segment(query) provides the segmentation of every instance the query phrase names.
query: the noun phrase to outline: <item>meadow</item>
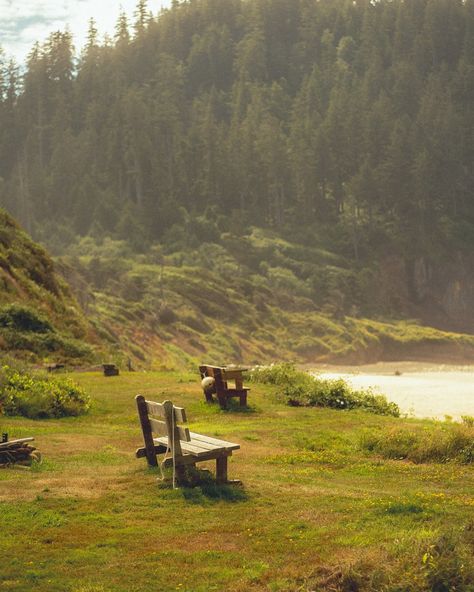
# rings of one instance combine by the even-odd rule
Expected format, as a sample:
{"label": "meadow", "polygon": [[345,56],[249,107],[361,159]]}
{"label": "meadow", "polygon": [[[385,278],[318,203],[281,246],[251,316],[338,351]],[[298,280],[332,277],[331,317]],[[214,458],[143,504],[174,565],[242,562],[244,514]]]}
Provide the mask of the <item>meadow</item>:
{"label": "meadow", "polygon": [[[76,373],[71,376],[92,396],[91,412],[80,417],[44,420],[0,416],[0,429],[13,437],[34,436],[44,462],[30,470],[0,469],[0,590],[47,592],[165,592],[176,590],[191,592],[272,592],[347,591],[398,592],[474,590],[474,470],[472,462],[454,462],[446,458],[403,460],[376,447],[374,436],[413,432],[435,440],[447,427],[433,421],[375,415],[367,412],[286,406],[275,385],[251,384],[248,411],[233,408],[226,412],[204,403],[197,373],[138,372],[107,378],[98,373]],[[242,486],[219,486],[205,476],[199,486],[172,490],[169,478],[162,482],[159,471],[147,468],[145,459],[135,459],[134,452],[142,443],[133,397],[139,393],[159,402],[168,399],[186,408],[191,430],[239,443],[241,447],[229,461],[229,477],[242,480]]]}

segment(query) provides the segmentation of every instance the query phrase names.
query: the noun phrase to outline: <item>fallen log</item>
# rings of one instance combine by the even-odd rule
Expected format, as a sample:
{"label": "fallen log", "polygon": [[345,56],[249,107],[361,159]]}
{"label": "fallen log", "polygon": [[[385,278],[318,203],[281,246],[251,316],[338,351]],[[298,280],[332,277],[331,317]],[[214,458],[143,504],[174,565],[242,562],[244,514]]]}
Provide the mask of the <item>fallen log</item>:
{"label": "fallen log", "polygon": [[6,448],[7,449],[23,443],[34,441],[34,437],[30,437],[26,438],[14,440],[13,440],[0,443],[0,450],[4,448]]}

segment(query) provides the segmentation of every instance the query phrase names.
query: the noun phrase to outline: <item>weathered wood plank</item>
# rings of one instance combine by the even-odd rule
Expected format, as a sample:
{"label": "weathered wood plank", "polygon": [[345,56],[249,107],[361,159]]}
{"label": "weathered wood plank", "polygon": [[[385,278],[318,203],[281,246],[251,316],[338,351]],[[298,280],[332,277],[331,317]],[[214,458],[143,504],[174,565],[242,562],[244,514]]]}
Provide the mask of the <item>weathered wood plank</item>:
{"label": "weathered wood plank", "polygon": [[[163,404],[158,403],[150,401],[146,401],[147,409],[149,414],[154,415],[165,418],[165,412]],[[184,408],[173,406],[174,412],[174,416],[175,422],[187,423],[186,413]]]}
{"label": "weathered wood plank", "polygon": [[15,440],[11,440],[3,443],[0,443],[0,449],[5,449],[21,445],[22,444],[27,442],[34,441],[34,437],[29,437],[27,438],[19,439]]}
{"label": "weathered wood plank", "polygon": [[145,398],[141,395],[137,395],[135,398],[138,413],[143,435],[146,453],[146,456],[149,466],[157,466],[158,463],[156,457],[154,442],[146,405]]}
{"label": "weathered wood plank", "polygon": [[223,447],[229,449],[235,450],[240,449],[240,445],[235,443],[230,442],[214,438],[204,435],[192,432],[190,431],[191,441],[201,441],[213,444],[216,446]]}
{"label": "weathered wood plank", "polygon": [[242,379],[243,377],[243,371],[245,370],[239,369],[223,369],[223,376],[224,380],[231,380]]}
{"label": "weathered wood plank", "polygon": [[[135,455],[136,458],[142,458],[146,457],[146,448],[142,447],[136,450]],[[161,454],[166,453],[167,449],[167,447],[163,445],[160,444],[155,446],[155,454]]]}
{"label": "weathered wood plank", "polygon": [[[210,453],[214,454],[222,452],[228,452],[233,450],[221,447],[215,446],[209,449],[209,445],[203,445],[198,442],[193,443],[192,441],[190,442],[181,441],[180,443],[182,451],[191,454],[196,458],[201,458],[201,456],[205,456]],[[155,438],[154,442],[160,444],[168,446],[168,439],[165,435],[165,437]]]}
{"label": "weathered wood plank", "polygon": [[[149,418],[151,428],[154,433],[160,436],[168,436],[168,427],[166,422],[164,421],[157,420],[153,418]],[[191,439],[189,430],[187,427],[175,426],[175,430],[179,436],[179,440],[188,442]]]}
{"label": "weathered wood plank", "polygon": [[[205,455],[202,455],[197,458],[194,454],[186,454],[176,459],[178,464],[185,465],[191,465],[197,462],[203,462],[209,460],[214,460],[219,457],[226,457],[231,456],[232,453],[228,451],[222,451],[218,452],[210,452]],[[167,458],[163,463],[163,468],[169,468],[173,466],[173,462],[172,458]]]}

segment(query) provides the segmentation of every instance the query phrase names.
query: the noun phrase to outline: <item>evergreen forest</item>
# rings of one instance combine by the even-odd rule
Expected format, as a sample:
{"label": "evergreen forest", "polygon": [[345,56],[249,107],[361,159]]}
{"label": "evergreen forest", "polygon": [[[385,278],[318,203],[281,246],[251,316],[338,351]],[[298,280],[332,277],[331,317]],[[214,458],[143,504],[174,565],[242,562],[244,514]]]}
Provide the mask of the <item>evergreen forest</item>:
{"label": "evergreen forest", "polygon": [[[145,0],[139,0],[133,20],[120,13],[113,37],[103,37],[91,18],[87,43],[79,53],[69,32],[53,32],[45,43],[33,46],[26,64],[18,64],[0,52],[0,203],[31,235],[61,257],[68,279],[79,286],[78,273],[97,289],[107,292],[106,280],[131,273],[136,292],[138,271],[114,267],[109,261],[131,259],[161,266],[160,278],[172,276],[170,264],[203,276],[207,270],[253,280],[248,295],[261,280],[268,290],[282,289],[301,298],[288,308],[321,310],[337,320],[348,316],[393,319],[415,319],[443,329],[473,330],[471,308],[474,292],[474,199],[474,1],[466,0],[174,0],[171,7],[154,14]],[[163,310],[163,287],[153,288]],[[261,306],[273,296],[260,293]],[[117,281],[108,289],[116,297]]]}

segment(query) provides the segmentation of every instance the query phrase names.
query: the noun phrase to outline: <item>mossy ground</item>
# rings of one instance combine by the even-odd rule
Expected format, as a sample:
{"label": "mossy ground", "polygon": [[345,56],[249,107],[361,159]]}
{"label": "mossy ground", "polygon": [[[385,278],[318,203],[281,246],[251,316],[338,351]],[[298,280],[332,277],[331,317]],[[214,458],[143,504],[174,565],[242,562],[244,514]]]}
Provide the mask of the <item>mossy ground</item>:
{"label": "mossy ground", "polygon": [[[74,374],[74,378],[91,393],[94,404],[89,416],[45,421],[1,418],[1,431],[8,431],[11,437],[34,436],[45,462],[33,471],[0,470],[1,590],[51,592],[137,592],[183,590],[189,592],[298,591],[321,590],[432,590],[436,540],[450,532],[459,537],[474,517],[474,467],[452,463],[421,464],[385,459],[363,449],[359,442],[367,429],[390,430],[400,426],[431,430],[432,422],[376,416],[362,412],[287,407],[270,388],[252,384],[249,410],[224,412],[203,402],[197,373],[134,373],[108,378],[96,373]],[[170,399],[187,409],[191,430],[241,443],[230,462],[230,477],[242,479],[243,488],[219,487],[205,481],[200,487],[174,490],[157,480],[159,474],[133,455],[141,440],[133,399],[139,392],[154,400]],[[464,573],[473,568],[460,545],[456,557],[463,558]],[[461,569],[453,558],[450,573]],[[346,589],[344,582],[363,582]],[[457,591],[471,589],[458,583]]]}

